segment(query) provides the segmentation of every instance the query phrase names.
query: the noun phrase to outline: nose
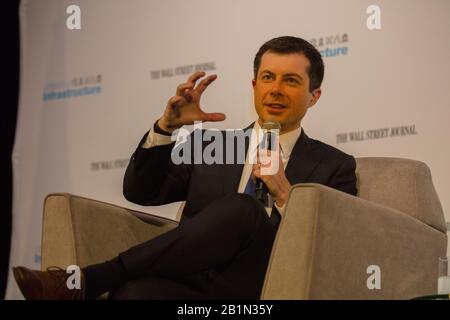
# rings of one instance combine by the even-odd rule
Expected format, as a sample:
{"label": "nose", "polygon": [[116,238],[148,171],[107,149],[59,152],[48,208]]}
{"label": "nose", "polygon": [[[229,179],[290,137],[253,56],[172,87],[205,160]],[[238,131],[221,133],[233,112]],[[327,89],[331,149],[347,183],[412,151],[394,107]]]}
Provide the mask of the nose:
{"label": "nose", "polygon": [[272,86],[270,92],[271,95],[276,96],[282,95],[281,86],[280,82],[278,81],[274,81],[272,84]]}

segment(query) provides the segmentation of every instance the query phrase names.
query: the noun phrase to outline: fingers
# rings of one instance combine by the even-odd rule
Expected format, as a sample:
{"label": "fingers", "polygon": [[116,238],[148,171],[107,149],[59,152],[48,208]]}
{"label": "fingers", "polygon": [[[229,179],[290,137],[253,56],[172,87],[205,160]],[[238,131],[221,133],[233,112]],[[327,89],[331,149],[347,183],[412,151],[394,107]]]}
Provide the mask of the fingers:
{"label": "fingers", "polygon": [[170,98],[168,102],[169,104],[170,105],[174,107],[180,102],[183,100],[183,96],[174,96]]}
{"label": "fingers", "polygon": [[267,149],[259,149],[257,155],[257,162],[263,167],[267,167],[271,165],[272,155],[272,151]]}
{"label": "fingers", "polygon": [[[197,71],[191,75],[188,79],[186,83],[181,84],[177,86],[176,96],[183,96],[187,101],[191,101],[193,97],[189,92],[190,90],[194,90],[196,83],[199,79],[205,75],[205,72],[201,71]],[[213,74],[214,75],[210,75],[201,81],[195,89],[195,91],[199,94],[203,93],[206,88],[216,79],[217,79],[217,75]]]}
{"label": "fingers", "polygon": [[199,79],[205,75],[205,72],[201,71],[197,71],[190,75],[186,83],[181,84],[177,87],[176,94],[178,96],[182,96],[185,92],[186,90],[191,89],[191,90],[194,89],[196,83]]}
{"label": "fingers", "polygon": [[187,96],[186,92],[187,90],[191,90],[194,88],[195,84],[196,83],[184,83],[179,85],[178,84],[176,91],[176,96],[182,96],[186,97]]}
{"label": "fingers", "polygon": [[283,166],[282,164],[281,155],[279,151],[279,147],[277,147],[276,150],[272,150],[262,149],[258,150],[257,157],[257,163],[260,164],[260,173],[264,176],[268,175],[270,176],[278,173]]}
{"label": "fingers", "polygon": [[227,116],[223,113],[203,113],[202,117],[202,121],[208,121],[213,122],[224,121],[226,117]]}
{"label": "fingers", "polygon": [[195,72],[189,76],[187,83],[191,83],[195,84],[196,81],[202,77],[205,76],[206,73],[203,71],[197,71]]}
{"label": "fingers", "polygon": [[181,107],[187,103],[194,103],[194,107],[197,106],[197,108],[191,109],[190,108],[190,112],[194,112],[193,114],[197,121],[212,122],[216,122],[225,120],[226,116],[222,113],[206,113],[201,110],[199,104],[201,95],[206,88],[216,79],[217,79],[217,75],[213,74],[205,78],[195,87],[197,82],[201,77],[205,76],[205,72],[201,71],[197,71],[191,75],[188,79],[186,83],[183,83],[177,86],[176,92],[175,96],[169,99],[169,104],[176,113],[178,118],[181,114],[181,110],[177,110],[179,105]]}
{"label": "fingers", "polygon": [[254,182],[255,182],[257,178],[262,179],[260,166],[262,166],[258,163],[254,164],[253,163],[252,172],[252,178]]}
{"label": "fingers", "polygon": [[202,80],[198,85],[195,90],[200,94],[203,93],[206,88],[216,79],[217,79],[217,75],[213,74],[214,75],[211,75]]}

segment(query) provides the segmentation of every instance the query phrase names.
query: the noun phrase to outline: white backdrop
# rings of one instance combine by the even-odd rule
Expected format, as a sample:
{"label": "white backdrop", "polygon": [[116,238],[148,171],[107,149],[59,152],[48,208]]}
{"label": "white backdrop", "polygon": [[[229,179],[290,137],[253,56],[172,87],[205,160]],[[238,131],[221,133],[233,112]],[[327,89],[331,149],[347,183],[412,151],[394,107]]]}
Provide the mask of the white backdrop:
{"label": "white backdrop", "polygon": [[[399,0],[395,1],[333,0],[302,1],[298,0],[248,0],[238,1],[200,0],[183,1],[179,0],[95,0],[73,1],[51,0],[30,1],[22,0],[20,11],[21,27],[21,78],[19,114],[13,159],[14,173],[13,231],[11,264],[39,268],[42,208],[44,196],[52,192],[67,192],[173,218],[180,204],[148,208],[130,204],[122,197],[122,179],[127,161],[142,136],[161,114],[169,97],[173,95],[177,84],[184,82],[189,70],[198,68],[218,74],[218,79],[203,96],[204,110],[225,112],[228,120],[208,127],[229,128],[244,127],[254,120],[251,83],[253,58],[260,45],[271,38],[282,35],[300,36],[315,43],[319,50],[342,48],[345,54],[324,58],[326,68],[322,97],[316,106],[310,110],[302,124],[308,134],[356,156],[374,156],[403,157],[423,161],[429,166],[448,221],[450,221],[450,153],[447,140],[450,135],[450,90],[448,81],[450,49],[450,0]],[[81,9],[81,30],[67,30],[66,25],[66,7],[76,3]],[[374,3],[381,8],[381,30],[368,30],[366,8]],[[386,133],[403,126],[407,126],[406,135],[369,139],[377,134],[370,131],[387,128]],[[7,298],[20,298],[21,294],[10,276]],[[364,141],[351,141],[349,133],[362,132]],[[347,142],[336,138],[347,136]]]}

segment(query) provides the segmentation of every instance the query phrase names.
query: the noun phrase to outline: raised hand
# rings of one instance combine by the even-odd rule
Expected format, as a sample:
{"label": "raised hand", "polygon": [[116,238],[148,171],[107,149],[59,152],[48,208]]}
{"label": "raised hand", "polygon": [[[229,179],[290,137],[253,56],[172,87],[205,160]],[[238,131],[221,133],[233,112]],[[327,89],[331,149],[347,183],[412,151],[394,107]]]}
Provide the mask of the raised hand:
{"label": "raised hand", "polygon": [[188,78],[187,82],[179,85],[176,91],[176,95],[170,98],[163,115],[158,121],[158,126],[162,129],[168,132],[172,132],[184,125],[188,125],[192,124],[196,121],[200,121],[204,122],[209,121],[223,121],[225,118],[225,114],[221,113],[207,113],[202,110],[200,104],[201,96],[206,89],[217,77],[217,75],[210,75],[199,82],[196,87],[196,82],[206,74],[202,71],[197,71]]}

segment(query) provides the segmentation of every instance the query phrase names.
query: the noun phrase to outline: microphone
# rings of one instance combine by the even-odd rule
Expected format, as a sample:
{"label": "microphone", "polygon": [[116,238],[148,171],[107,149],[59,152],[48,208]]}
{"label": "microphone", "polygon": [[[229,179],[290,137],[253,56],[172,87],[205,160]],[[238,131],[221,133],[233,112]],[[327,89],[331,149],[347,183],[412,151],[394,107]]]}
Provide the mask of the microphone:
{"label": "microphone", "polygon": [[[275,121],[269,120],[264,122],[261,128],[263,132],[263,139],[259,145],[258,149],[276,150],[276,145],[273,145],[273,143],[278,143],[278,138],[277,134],[278,134],[281,127],[279,123]],[[260,179],[256,178],[255,188],[256,194],[256,199],[258,200],[266,207],[270,206],[269,204],[268,189],[264,182]]]}

